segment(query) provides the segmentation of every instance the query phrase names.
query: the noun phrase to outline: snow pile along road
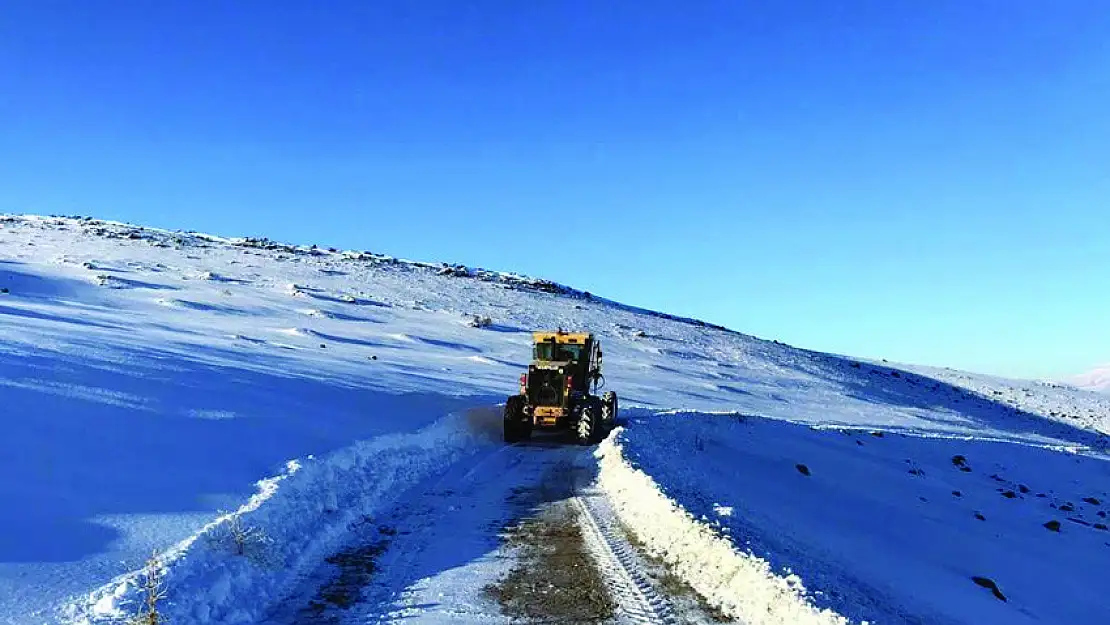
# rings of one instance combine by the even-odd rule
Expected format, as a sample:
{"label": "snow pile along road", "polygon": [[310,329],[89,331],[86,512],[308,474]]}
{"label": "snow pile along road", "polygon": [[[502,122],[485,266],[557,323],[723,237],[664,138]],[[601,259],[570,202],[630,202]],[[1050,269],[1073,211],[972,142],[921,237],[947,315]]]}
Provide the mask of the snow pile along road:
{"label": "snow pile along road", "polygon": [[767,561],[737,548],[727,538],[719,536],[712,527],[697,521],[689,512],[663,494],[650,476],[631,466],[623,456],[615,438],[602,442],[598,455],[601,463],[601,486],[615,504],[620,519],[645,546],[649,555],[659,558],[723,614],[751,624],[843,625],[849,621],[829,610],[817,609],[807,598],[803,582],[797,576],[776,574]]}
{"label": "snow pile along road", "polygon": [[1104,453],[1081,446],[1010,441],[964,435],[911,434],[798,424],[737,414],[674,413],[639,419],[601,446],[601,483],[619,505],[620,515],[639,538],[721,609],[750,623],[839,622],[843,621],[1000,623],[1097,623],[1110,607],[1110,598],[1090,590],[1110,557],[1110,466]]}
{"label": "snow pile along road", "polygon": [[[466,426],[466,415],[453,415],[415,433],[387,435],[359,443],[324,457],[290,462],[286,474],[259,482],[260,492],[236,512],[220,518],[161,557],[166,586],[172,587],[175,600],[167,604],[162,615],[170,622],[252,623],[265,621],[271,605],[285,598],[293,589],[291,585],[344,543],[350,526],[379,512],[398,493],[494,441],[478,439]],[[133,603],[149,570],[131,572],[68,608],[67,618],[79,624],[124,618],[136,607]]]}

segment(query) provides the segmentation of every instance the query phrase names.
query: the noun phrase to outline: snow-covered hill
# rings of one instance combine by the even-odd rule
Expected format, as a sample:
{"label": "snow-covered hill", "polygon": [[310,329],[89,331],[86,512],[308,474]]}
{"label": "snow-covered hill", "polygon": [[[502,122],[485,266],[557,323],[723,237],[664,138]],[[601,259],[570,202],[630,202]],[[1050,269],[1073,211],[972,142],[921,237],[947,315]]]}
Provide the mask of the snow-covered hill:
{"label": "snow-covered hill", "polygon": [[[1107,461],[1110,397],[1069,387],[860,360],[802,350],[709,325],[621,305],[546,281],[458,266],[411,262],[379,255],[146,229],[79,218],[0,217],[0,454],[7,462],[0,485],[0,622],[107,622],[133,609],[141,564],[155,550],[166,567],[167,615],[172,623],[270,623],[275,612],[362,521],[382,516],[439,476],[518,462],[500,454],[498,404],[514,391],[529,354],[529,329],[557,327],[595,331],[606,349],[606,386],[619,392],[627,423],[598,449],[600,485],[636,542],[723,614],[748,622],[1098,623],[1110,608],[1110,597],[1098,591],[1110,552],[1110,465]],[[384,572],[382,597],[444,587],[458,569],[492,575],[481,539],[421,563],[419,579]],[[239,526],[265,532],[254,553],[242,554],[229,528]],[[414,599],[406,621],[436,609]],[[495,618],[489,606],[470,606],[483,622]]]}
{"label": "snow-covered hill", "polygon": [[1070,381],[1076,386],[1080,388],[1094,391],[1110,393],[1110,365],[1106,365],[1092,370],[1088,372],[1075,377]]}

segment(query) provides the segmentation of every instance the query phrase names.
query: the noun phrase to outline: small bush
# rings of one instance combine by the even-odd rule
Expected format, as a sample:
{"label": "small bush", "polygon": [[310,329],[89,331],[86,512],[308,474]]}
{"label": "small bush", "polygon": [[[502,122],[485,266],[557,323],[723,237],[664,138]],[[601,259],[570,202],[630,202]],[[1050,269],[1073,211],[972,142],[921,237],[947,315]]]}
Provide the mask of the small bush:
{"label": "small bush", "polygon": [[273,541],[264,530],[256,526],[245,524],[240,515],[234,515],[214,530],[209,539],[210,545],[214,548],[228,551],[234,555],[244,557],[249,559],[257,564],[264,565],[276,564],[273,560],[272,546]]}

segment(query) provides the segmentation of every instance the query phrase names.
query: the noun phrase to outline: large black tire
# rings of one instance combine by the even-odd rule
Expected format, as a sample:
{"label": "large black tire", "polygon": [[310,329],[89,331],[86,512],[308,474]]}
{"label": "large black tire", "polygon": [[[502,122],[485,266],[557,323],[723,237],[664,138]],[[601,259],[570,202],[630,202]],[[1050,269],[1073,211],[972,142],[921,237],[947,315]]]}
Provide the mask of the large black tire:
{"label": "large black tire", "polygon": [[606,432],[607,433],[615,427],[618,414],[618,399],[615,391],[606,391],[602,397],[602,418]]}
{"label": "large black tire", "polygon": [[601,407],[600,402],[594,401],[590,401],[585,404],[580,411],[578,419],[575,425],[575,434],[577,442],[581,445],[590,445],[598,443],[603,435],[603,424],[601,420]]}
{"label": "large black tire", "polygon": [[529,423],[524,422],[523,418],[524,398],[519,395],[515,395],[508,398],[505,404],[503,419],[503,436],[504,442],[511,444],[516,443],[529,438],[531,434],[531,428]]}

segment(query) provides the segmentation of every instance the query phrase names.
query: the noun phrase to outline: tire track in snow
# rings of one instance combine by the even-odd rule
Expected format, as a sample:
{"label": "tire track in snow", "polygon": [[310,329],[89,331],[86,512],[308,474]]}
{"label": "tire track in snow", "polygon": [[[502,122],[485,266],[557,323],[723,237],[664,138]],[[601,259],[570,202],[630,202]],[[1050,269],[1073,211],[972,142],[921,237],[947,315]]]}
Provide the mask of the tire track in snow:
{"label": "tire track in snow", "polygon": [[577,509],[586,544],[595,557],[595,561],[610,589],[612,597],[617,604],[617,617],[622,622],[638,624],[655,624],[672,625],[678,623],[669,602],[657,592],[644,571],[644,567],[637,552],[624,537],[613,511],[603,493],[592,487],[579,490],[571,504]]}

